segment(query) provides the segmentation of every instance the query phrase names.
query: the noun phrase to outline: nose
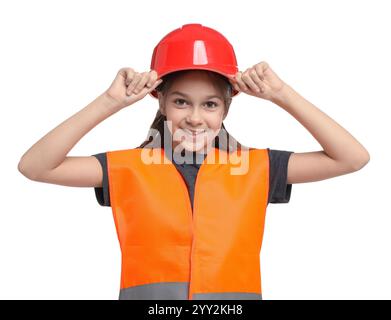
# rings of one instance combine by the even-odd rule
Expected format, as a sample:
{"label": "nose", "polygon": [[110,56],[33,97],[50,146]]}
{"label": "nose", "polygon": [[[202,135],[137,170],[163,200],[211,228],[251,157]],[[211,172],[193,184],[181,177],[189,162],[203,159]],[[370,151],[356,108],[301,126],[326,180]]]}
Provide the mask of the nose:
{"label": "nose", "polygon": [[199,108],[195,107],[193,108],[191,108],[191,110],[189,114],[188,114],[186,118],[186,122],[194,127],[196,127],[201,124],[202,124],[202,118],[200,113]]}

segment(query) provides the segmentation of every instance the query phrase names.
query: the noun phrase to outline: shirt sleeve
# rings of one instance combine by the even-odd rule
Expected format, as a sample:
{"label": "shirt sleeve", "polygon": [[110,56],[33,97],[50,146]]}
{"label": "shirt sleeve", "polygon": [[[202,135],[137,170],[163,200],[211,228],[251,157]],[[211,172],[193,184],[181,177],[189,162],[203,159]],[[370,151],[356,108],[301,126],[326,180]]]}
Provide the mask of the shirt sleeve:
{"label": "shirt sleeve", "polygon": [[269,156],[269,188],[268,203],[289,203],[292,189],[292,184],[287,184],[287,176],[288,164],[289,158],[293,151],[275,150],[267,148]]}
{"label": "shirt sleeve", "polygon": [[95,156],[99,161],[102,167],[103,175],[102,183],[102,187],[94,187],[94,188],[96,199],[101,206],[111,206],[110,203],[110,197],[108,180],[107,163],[107,157],[106,153],[97,153],[99,154],[94,154],[91,156]]}

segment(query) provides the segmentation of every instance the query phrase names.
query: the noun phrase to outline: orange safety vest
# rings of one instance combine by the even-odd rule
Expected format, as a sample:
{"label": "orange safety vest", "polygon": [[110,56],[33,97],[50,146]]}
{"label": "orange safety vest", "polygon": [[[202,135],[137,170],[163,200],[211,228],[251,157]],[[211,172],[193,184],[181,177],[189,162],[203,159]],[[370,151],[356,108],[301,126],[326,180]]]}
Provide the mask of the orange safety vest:
{"label": "orange safety vest", "polygon": [[248,167],[246,174],[231,174],[230,169],[236,166],[229,161],[225,163],[219,162],[221,155],[230,159],[227,152],[213,147],[207,154],[198,172],[194,193],[194,207],[192,212],[189,194],[183,178],[174,165],[167,157],[163,148],[148,149],[161,159],[161,163],[146,163],[142,159],[143,148],[113,151],[107,152],[107,165],[111,205],[122,256],[121,278],[119,299],[167,300],[230,299],[262,299],[260,264],[260,256],[269,188],[269,162],[267,149],[256,149],[238,150],[238,155],[247,155]]}

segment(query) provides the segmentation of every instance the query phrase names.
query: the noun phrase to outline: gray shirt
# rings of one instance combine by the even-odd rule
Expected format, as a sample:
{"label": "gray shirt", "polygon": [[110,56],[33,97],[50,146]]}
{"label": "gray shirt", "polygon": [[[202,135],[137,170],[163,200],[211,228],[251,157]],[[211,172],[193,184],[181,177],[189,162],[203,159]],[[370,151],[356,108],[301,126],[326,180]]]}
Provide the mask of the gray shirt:
{"label": "gray shirt", "polygon": [[[269,166],[270,170],[269,175],[269,188],[268,203],[288,203],[290,200],[292,184],[287,184],[287,168],[290,155],[294,152],[290,151],[280,150],[275,150],[267,148],[269,157]],[[194,194],[194,189],[196,177],[202,161],[205,155],[193,153],[193,161],[188,163],[179,164],[175,162],[175,157],[170,158],[175,166],[182,176],[187,186],[192,206],[193,208]],[[107,167],[107,159],[105,151],[104,153],[93,154],[99,161],[102,167],[103,175],[102,187],[94,187],[96,199],[101,206],[110,206],[110,200]]]}

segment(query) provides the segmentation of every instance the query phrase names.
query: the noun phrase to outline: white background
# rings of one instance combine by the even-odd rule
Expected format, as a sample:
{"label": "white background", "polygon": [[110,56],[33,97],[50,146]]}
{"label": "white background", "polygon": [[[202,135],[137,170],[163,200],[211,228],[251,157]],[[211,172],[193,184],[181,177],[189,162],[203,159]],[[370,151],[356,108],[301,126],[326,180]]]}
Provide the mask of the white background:
{"label": "white background", "polygon": [[[288,204],[272,204],[268,206],[261,258],[263,299],[391,299],[391,279],[389,182],[390,152],[389,144],[390,130],[390,5],[388,1],[166,1],[68,1],[9,1],[0,3],[0,31],[1,35],[0,84],[2,115],[0,119],[2,162],[0,233],[0,299],[117,299],[120,285],[120,250],[110,207],[99,207],[93,188],[74,188],[31,181],[18,172],[17,166],[22,154],[41,137],[89,103],[109,87],[119,68],[127,66],[140,71],[149,71],[152,49],[165,34],[187,23],[200,23],[220,31],[234,45],[240,71],[265,60],[281,78],[346,129],[366,147],[371,156],[370,162],[361,171],[327,180],[293,185],[291,200]],[[233,101],[225,125],[230,133],[240,142],[253,147],[304,152],[322,150],[321,146],[296,119],[273,103],[241,93]],[[115,114],[97,126],[81,139],[68,155],[80,156],[138,146],[145,138],[158,106],[156,99],[146,96],[143,100]]]}

